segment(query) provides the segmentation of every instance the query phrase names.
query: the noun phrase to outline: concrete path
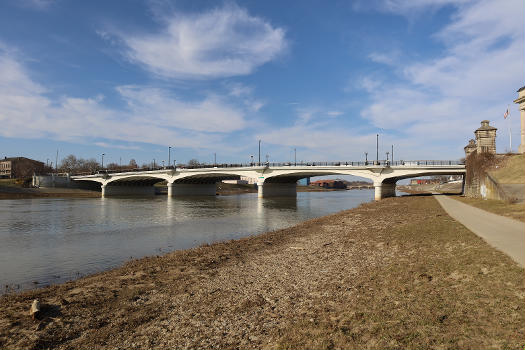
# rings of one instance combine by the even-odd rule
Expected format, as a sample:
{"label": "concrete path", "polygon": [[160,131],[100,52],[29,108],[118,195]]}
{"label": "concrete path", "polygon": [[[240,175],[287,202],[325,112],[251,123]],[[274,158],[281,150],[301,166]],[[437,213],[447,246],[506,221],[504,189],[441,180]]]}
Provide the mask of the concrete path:
{"label": "concrete path", "polygon": [[498,215],[486,211],[466,204],[443,195],[435,195],[434,197],[451,217],[482,238],[492,246],[508,255],[522,267],[525,267],[525,223]]}

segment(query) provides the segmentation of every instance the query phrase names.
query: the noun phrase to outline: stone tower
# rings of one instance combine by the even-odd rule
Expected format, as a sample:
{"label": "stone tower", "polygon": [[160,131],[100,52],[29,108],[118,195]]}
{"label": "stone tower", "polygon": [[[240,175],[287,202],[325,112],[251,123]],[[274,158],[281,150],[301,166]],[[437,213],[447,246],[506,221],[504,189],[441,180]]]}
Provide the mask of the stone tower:
{"label": "stone tower", "polygon": [[496,154],[496,146],[495,142],[496,136],[496,132],[497,128],[490,126],[488,120],[483,120],[480,127],[475,132],[477,148],[477,153],[480,154],[486,152]]}
{"label": "stone tower", "polygon": [[469,139],[469,143],[468,145],[464,147],[465,154],[465,158],[468,158],[469,155],[477,149],[476,143],[475,140],[471,139],[470,141]]}
{"label": "stone tower", "polygon": [[521,117],[521,142],[519,146],[518,151],[520,153],[525,153],[525,86],[516,91],[518,92],[518,98],[514,102],[518,104],[519,104],[520,113]]}

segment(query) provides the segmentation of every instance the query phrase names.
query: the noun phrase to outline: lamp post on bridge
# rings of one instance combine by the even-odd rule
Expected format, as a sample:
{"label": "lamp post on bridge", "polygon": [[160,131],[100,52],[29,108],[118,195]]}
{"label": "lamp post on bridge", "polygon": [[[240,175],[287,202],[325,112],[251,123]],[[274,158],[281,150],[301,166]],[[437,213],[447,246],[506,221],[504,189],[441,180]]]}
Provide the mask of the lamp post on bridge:
{"label": "lamp post on bridge", "polygon": [[391,160],[393,164],[394,161],[394,145],[392,145],[391,148]]}
{"label": "lamp post on bridge", "polygon": [[379,134],[376,134],[376,165],[379,165],[378,148],[378,142]]}
{"label": "lamp post on bridge", "polygon": [[297,166],[296,152],[296,148],[294,148],[294,166]]}
{"label": "lamp post on bridge", "polygon": [[102,153],[101,156],[101,168],[104,169],[104,159],[105,153]]}
{"label": "lamp post on bridge", "polygon": [[261,141],[259,138],[259,142],[258,157],[258,166],[260,166],[261,162]]}
{"label": "lamp post on bridge", "polygon": [[386,152],[386,165],[389,165],[389,152]]}
{"label": "lamp post on bridge", "polygon": [[254,155],[250,155],[250,160],[251,158],[250,162],[250,166],[253,166],[254,164],[253,159],[254,161]]}
{"label": "lamp post on bridge", "polygon": [[214,153],[214,165],[215,167],[217,163],[216,160],[216,153]]}
{"label": "lamp post on bridge", "polygon": [[171,166],[171,146],[167,147],[169,148],[168,159],[168,166]]}
{"label": "lamp post on bridge", "polygon": [[365,165],[368,165],[368,161],[367,156],[368,156],[368,152],[365,152]]}

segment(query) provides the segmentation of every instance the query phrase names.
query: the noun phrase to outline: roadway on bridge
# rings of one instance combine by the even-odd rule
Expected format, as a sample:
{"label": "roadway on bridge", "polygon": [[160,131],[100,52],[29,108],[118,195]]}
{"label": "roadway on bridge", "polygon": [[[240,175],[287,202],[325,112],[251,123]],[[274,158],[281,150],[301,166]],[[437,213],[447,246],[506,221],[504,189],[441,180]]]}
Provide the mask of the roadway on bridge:
{"label": "roadway on bridge", "polygon": [[498,215],[471,206],[450,198],[444,195],[434,195],[434,196],[446,212],[454,219],[462,224],[471,231],[483,239],[492,246],[508,255],[522,267],[525,267],[525,223]]}

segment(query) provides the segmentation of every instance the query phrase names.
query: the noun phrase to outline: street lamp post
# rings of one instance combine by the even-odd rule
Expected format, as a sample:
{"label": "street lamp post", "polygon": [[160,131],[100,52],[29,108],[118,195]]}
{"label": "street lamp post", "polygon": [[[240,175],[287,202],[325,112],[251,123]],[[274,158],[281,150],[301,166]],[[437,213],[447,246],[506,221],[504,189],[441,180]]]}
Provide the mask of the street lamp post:
{"label": "street lamp post", "polygon": [[367,161],[368,152],[365,152],[365,165],[368,165],[368,159]]}
{"label": "street lamp post", "polygon": [[390,164],[389,163],[389,152],[386,152],[386,165]]}
{"label": "street lamp post", "polygon": [[168,166],[171,166],[171,146],[169,146],[168,161]]}
{"label": "street lamp post", "polygon": [[261,161],[261,140],[259,140],[259,144],[258,157],[258,164],[260,167]]}
{"label": "street lamp post", "polygon": [[215,167],[217,163],[216,160],[216,153],[214,153],[214,165]]}
{"label": "street lamp post", "polygon": [[101,166],[103,170],[104,168],[104,159],[105,153],[102,153],[101,156]]}
{"label": "street lamp post", "polygon": [[297,165],[296,152],[296,148],[294,148],[294,165],[296,166]]}
{"label": "street lamp post", "polygon": [[394,145],[392,145],[391,148],[391,160],[393,164],[394,161]]}
{"label": "street lamp post", "polygon": [[250,160],[251,158],[250,165],[251,166],[253,166],[254,155],[250,155]]}
{"label": "street lamp post", "polygon": [[376,134],[376,165],[379,165],[378,148],[378,140],[379,134]]}

